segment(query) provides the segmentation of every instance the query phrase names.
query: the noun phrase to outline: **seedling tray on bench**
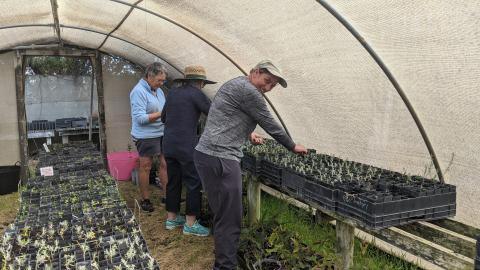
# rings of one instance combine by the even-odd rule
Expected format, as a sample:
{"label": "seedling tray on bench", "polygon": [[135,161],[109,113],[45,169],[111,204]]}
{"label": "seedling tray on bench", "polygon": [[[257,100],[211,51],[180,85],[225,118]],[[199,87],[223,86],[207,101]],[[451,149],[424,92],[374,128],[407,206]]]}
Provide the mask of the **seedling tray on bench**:
{"label": "seedling tray on bench", "polygon": [[262,164],[261,168],[260,177],[265,183],[273,186],[277,188],[281,188],[282,184],[282,167],[279,166],[267,160],[262,160],[261,164]]}
{"label": "seedling tray on bench", "polygon": [[307,201],[307,202],[311,202],[316,204],[328,210],[335,211],[336,207],[335,199],[335,195],[337,191],[334,187],[322,182],[316,181],[312,179],[306,179],[304,184],[303,191],[303,199]]}
{"label": "seedling tray on bench", "polygon": [[441,194],[428,195],[419,197],[408,197],[401,195],[387,193],[373,192],[350,193],[338,189],[335,198],[338,213],[361,222],[367,227],[374,229],[379,229],[413,222],[421,220],[429,220],[450,217],[455,215],[456,211],[456,192],[451,190]]}
{"label": "seedling tray on bench", "polygon": [[242,169],[249,172],[255,176],[259,175],[261,171],[262,167],[262,162],[261,158],[260,158],[248,153],[244,153],[244,155],[241,161],[241,165]]}

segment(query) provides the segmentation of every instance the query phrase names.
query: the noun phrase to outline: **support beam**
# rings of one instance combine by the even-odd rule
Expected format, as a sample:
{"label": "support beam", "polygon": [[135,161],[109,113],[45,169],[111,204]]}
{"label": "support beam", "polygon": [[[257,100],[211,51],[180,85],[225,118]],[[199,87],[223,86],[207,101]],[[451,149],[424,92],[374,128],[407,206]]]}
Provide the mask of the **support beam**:
{"label": "support beam", "polygon": [[[92,137],[93,121],[93,115],[92,117],[93,112],[94,86],[94,82],[95,76],[94,72],[92,72],[91,81],[90,99],[90,103],[89,122],[89,134],[88,132],[89,137],[89,141],[92,141]],[[93,69],[93,63],[91,60],[90,63],[92,66]]]}
{"label": "support beam", "polygon": [[54,28],[57,35],[59,45],[61,46],[59,47],[63,47],[63,41],[61,37],[58,15],[58,5],[57,0],[51,0],[52,13],[54,21]]}
{"label": "support beam", "polygon": [[68,48],[64,47],[63,48],[41,49],[33,49],[25,50],[25,51],[24,55],[33,56],[59,56],[80,57],[95,57],[96,53],[94,50],[81,50],[72,48]]}
{"label": "support beam", "polygon": [[355,228],[348,224],[341,221],[336,221],[336,252],[337,258],[336,269],[344,270],[348,270],[352,268],[353,264],[354,244],[354,232]]}
{"label": "support beam", "polygon": [[24,57],[22,51],[16,51],[16,56],[14,60],[15,70],[16,97],[18,128],[19,139],[20,155],[20,161],[21,165],[20,172],[20,180],[22,184],[27,179],[28,163],[28,148],[26,124],[25,96],[24,77],[25,72],[24,69]]}
{"label": "support beam", "polygon": [[97,51],[96,56],[90,58],[92,63],[97,90],[98,102],[99,124],[99,131],[100,151],[102,155],[104,165],[107,169],[108,164],[107,159],[107,143],[105,123],[104,95],[103,82],[103,75],[102,68],[101,55],[99,51]]}

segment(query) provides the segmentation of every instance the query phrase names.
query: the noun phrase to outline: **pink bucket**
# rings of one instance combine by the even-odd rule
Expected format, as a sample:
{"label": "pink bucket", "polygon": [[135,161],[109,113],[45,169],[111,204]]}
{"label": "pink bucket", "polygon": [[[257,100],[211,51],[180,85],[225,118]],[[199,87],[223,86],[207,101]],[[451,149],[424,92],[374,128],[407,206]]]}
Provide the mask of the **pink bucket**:
{"label": "pink bucket", "polygon": [[114,177],[116,180],[123,181],[131,179],[131,171],[135,168],[136,164],[136,160],[138,159],[138,153],[136,152],[120,151],[122,152],[112,152],[107,154],[108,165],[109,169],[110,175]]}

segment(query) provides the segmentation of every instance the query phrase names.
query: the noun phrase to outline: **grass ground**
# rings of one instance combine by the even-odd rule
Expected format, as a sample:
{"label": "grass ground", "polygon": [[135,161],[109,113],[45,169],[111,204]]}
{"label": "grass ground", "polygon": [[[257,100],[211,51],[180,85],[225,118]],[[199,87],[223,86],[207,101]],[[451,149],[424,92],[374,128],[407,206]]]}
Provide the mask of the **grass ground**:
{"label": "grass ground", "polygon": [[[169,231],[165,230],[165,214],[164,206],[160,204],[160,190],[152,186],[152,201],[156,208],[153,213],[144,213],[135,208],[135,199],[138,199],[137,187],[130,182],[119,182],[119,189],[129,208],[134,211],[151,253],[159,263],[162,269],[196,269],[211,269],[214,260],[212,236],[202,238],[191,236],[184,236],[180,229]],[[288,205],[281,201],[263,193],[262,202],[262,219],[275,219],[288,229],[296,231],[304,242],[313,246],[315,250],[325,257],[334,259],[335,250],[335,228],[327,223],[314,223],[308,213]],[[417,269],[415,266],[385,253],[369,245],[356,240],[355,245],[354,265],[353,269],[384,270],[390,269],[394,270]],[[14,221],[18,206],[18,192],[6,195],[0,196],[0,232],[2,235],[7,225]]]}

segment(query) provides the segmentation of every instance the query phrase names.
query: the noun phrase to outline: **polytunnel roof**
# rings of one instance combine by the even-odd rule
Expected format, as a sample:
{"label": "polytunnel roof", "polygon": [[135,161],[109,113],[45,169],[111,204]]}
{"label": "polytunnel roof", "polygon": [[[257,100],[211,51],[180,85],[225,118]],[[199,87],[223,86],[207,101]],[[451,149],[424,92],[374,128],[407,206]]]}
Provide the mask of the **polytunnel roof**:
{"label": "polytunnel roof", "polygon": [[93,0],[6,0],[0,2],[0,50],[10,50],[19,46],[35,44],[53,44],[72,45],[95,49],[123,57],[141,65],[157,60],[168,64],[172,76],[179,77],[185,65],[200,64],[206,67],[208,76],[221,83],[206,89],[211,96],[225,80],[241,75],[262,59],[269,58],[279,65],[288,79],[288,89],[277,89],[267,94],[288,128],[294,140],[323,152],[399,171],[418,174],[431,170],[431,160],[428,145],[435,153],[446,182],[457,185],[459,210],[456,218],[472,225],[479,226],[480,209],[477,205],[480,192],[477,182],[480,177],[480,123],[478,86],[480,78],[480,1],[345,0],[291,1],[286,0],[242,1]]}

